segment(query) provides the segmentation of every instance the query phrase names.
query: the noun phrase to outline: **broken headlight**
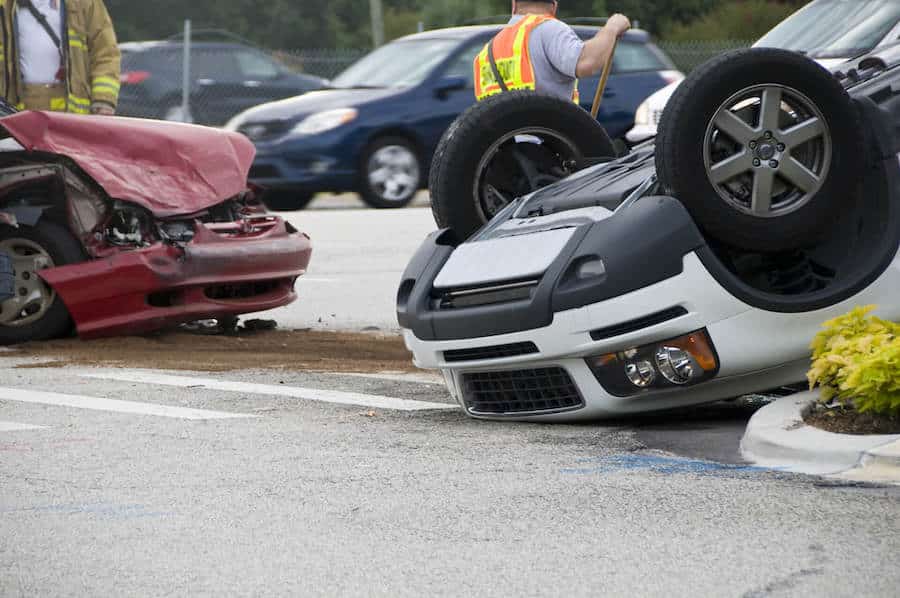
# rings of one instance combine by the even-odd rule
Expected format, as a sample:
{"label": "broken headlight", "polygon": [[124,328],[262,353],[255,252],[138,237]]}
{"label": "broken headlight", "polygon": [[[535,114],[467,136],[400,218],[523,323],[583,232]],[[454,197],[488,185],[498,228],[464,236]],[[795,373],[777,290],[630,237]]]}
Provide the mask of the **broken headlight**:
{"label": "broken headlight", "polygon": [[590,357],[586,359],[587,364],[603,388],[615,396],[628,397],[654,390],[660,390],[697,384],[715,377],[719,369],[718,358],[709,335],[705,329],[681,337],[619,352]]}
{"label": "broken headlight", "polygon": [[113,211],[105,228],[103,236],[110,245],[119,246],[147,246],[149,242],[147,231],[151,230],[148,225],[149,217],[142,211],[116,201],[113,207]]}
{"label": "broken headlight", "polygon": [[190,221],[172,221],[170,222],[163,222],[159,224],[160,234],[164,241],[176,243],[188,243],[193,240],[195,233],[194,224]]}

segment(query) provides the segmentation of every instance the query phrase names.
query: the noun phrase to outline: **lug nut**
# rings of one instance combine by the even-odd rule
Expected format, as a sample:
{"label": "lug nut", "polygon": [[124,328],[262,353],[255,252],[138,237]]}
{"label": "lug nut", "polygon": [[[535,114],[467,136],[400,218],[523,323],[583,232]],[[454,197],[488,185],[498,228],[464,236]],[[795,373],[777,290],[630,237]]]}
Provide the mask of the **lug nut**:
{"label": "lug nut", "polygon": [[771,139],[773,136],[772,132],[768,131],[766,131],[764,135],[766,139]]}
{"label": "lug nut", "polygon": [[25,280],[30,280],[31,276],[30,272],[23,272],[22,277]]}
{"label": "lug nut", "polygon": [[772,168],[778,168],[779,166],[779,162],[776,160],[772,160],[769,162],[769,166]]}
{"label": "lug nut", "polygon": [[785,144],[781,143],[780,143],[776,145],[778,152],[784,152],[786,148]]}
{"label": "lug nut", "polygon": [[756,167],[758,167],[761,165],[761,161],[758,159],[754,159],[753,161],[753,165]]}
{"label": "lug nut", "polygon": [[20,288],[19,291],[20,296],[25,296],[28,294],[28,290],[27,289],[23,287],[24,288]]}
{"label": "lug nut", "polygon": [[756,141],[751,141],[749,144],[750,149],[756,149],[758,144],[757,143]]}

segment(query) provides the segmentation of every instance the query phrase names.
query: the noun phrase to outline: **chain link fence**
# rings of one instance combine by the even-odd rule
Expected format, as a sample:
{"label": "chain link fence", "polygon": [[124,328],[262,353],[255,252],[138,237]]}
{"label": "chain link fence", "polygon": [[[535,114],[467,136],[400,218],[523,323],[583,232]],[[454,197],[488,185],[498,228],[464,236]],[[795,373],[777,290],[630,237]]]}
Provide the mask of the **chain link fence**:
{"label": "chain link fence", "polygon": [[753,42],[745,40],[724,40],[722,41],[699,41],[677,42],[657,42],[658,46],[667,54],[682,72],[688,73],[711,58],[728,51],[750,47]]}
{"label": "chain link fence", "polygon": [[[293,51],[277,50],[264,52],[242,44],[198,43],[191,45],[189,110],[185,112],[182,100],[184,49],[180,41],[161,44],[122,44],[123,58],[122,87],[119,110],[121,115],[181,121],[187,120],[204,125],[221,126],[236,114],[256,105],[295,96],[324,86],[344,70],[369,52],[365,49],[310,49]],[[657,44],[668,54],[679,69],[686,73],[710,58],[726,51],[749,46],[749,41],[731,40],[711,42],[674,42]]]}
{"label": "chain link fence", "polygon": [[328,79],[332,79],[338,75],[344,70],[371,51],[364,49],[308,49],[296,51],[273,51],[273,56],[294,71],[314,75]]}

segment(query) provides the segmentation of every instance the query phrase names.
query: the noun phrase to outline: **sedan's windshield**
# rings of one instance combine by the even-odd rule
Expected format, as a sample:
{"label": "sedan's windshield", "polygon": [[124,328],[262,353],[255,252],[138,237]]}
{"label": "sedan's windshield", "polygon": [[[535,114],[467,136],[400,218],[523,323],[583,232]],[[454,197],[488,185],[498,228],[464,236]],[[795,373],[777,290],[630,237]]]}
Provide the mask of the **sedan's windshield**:
{"label": "sedan's windshield", "polygon": [[877,46],[897,41],[885,38],[895,27],[900,19],[900,0],[818,0],[811,3],[781,23],[756,43],[757,47],[773,47],[804,52],[812,58],[850,58],[869,51]]}
{"label": "sedan's windshield", "polygon": [[332,86],[336,88],[381,88],[414,86],[422,82],[437,64],[443,60],[460,43],[456,40],[440,39],[421,39],[394,42],[380,48],[369,54],[351,66],[332,81]]}

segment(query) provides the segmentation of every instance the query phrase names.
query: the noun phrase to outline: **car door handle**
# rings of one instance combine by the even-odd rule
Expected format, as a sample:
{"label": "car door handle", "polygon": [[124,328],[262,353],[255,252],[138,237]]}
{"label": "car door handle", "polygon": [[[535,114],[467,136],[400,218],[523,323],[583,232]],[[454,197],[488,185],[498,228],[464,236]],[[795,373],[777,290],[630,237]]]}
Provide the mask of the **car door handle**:
{"label": "car door handle", "polygon": [[217,82],[216,81],[211,79],[199,79],[195,82],[199,85],[204,86],[209,86],[213,85]]}
{"label": "car door handle", "polygon": [[261,82],[259,81],[245,81],[244,83],[243,81],[243,86],[250,88],[256,88],[261,86]]}

